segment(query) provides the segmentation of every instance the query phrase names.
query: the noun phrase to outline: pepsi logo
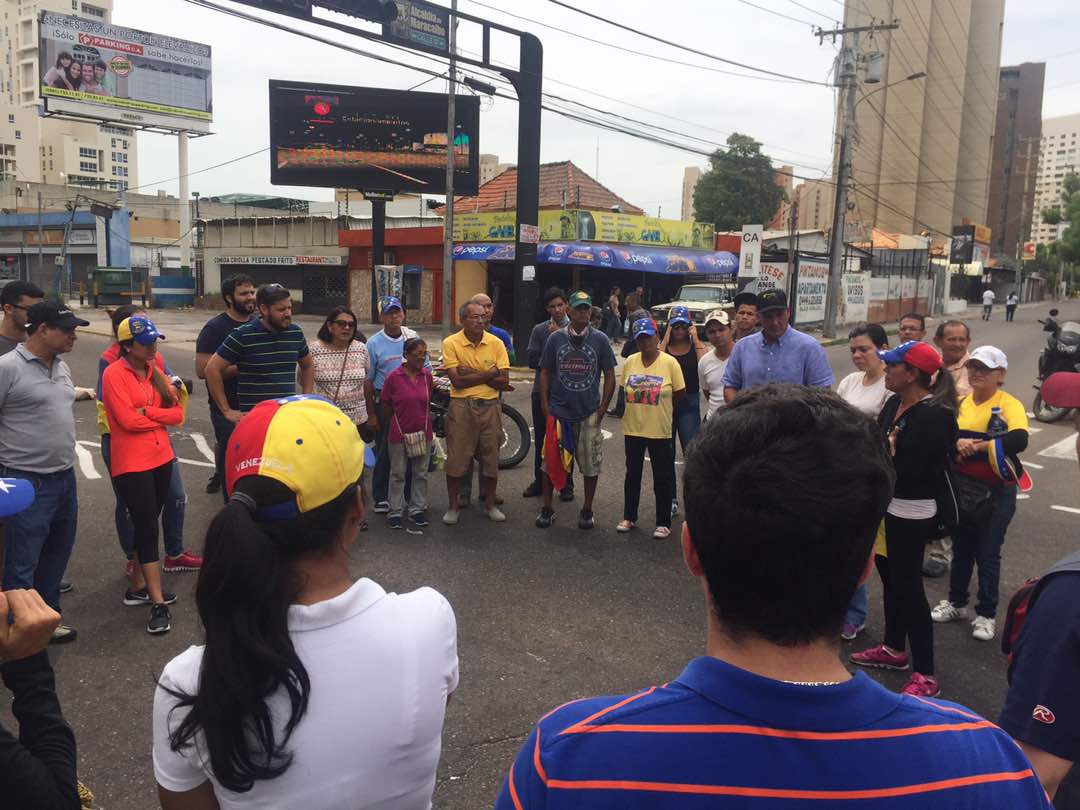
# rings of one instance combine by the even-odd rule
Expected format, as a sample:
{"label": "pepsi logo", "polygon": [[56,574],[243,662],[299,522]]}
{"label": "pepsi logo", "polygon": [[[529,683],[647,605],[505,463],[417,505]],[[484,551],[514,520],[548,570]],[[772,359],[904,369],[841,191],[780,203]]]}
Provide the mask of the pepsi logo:
{"label": "pepsi logo", "polygon": [[1035,707],[1032,713],[1032,718],[1047,725],[1055,723],[1056,718],[1053,712],[1047,707],[1040,704]]}

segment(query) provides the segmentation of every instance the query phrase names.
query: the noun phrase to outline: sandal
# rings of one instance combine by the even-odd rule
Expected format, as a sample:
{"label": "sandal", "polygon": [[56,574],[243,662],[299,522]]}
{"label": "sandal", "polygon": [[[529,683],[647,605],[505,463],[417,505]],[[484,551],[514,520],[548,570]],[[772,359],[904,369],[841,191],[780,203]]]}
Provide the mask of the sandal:
{"label": "sandal", "polygon": [[624,519],[617,524],[616,529],[617,532],[624,533],[630,532],[635,526],[635,523],[632,521]]}
{"label": "sandal", "polygon": [[666,539],[670,537],[671,531],[669,527],[659,526],[655,528],[655,529],[652,535],[653,538],[658,539]]}

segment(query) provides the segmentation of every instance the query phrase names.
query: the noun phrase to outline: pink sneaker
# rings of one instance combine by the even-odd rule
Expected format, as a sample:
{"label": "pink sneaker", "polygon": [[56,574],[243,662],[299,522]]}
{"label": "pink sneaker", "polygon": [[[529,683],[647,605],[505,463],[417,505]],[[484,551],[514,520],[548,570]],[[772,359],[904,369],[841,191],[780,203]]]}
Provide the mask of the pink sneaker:
{"label": "pink sneaker", "polygon": [[861,666],[894,670],[905,670],[909,668],[909,659],[907,654],[903,652],[897,654],[892,652],[883,645],[879,645],[863,651],[851,654],[850,659],[853,663]]}
{"label": "pink sneaker", "polygon": [[936,678],[932,676],[925,676],[918,672],[914,672],[905,686],[900,693],[920,697],[936,697],[940,692],[939,684]]}
{"label": "pink sneaker", "polygon": [[185,550],[175,557],[170,557],[166,556],[163,565],[164,572],[196,571],[200,569],[203,562],[202,558]]}

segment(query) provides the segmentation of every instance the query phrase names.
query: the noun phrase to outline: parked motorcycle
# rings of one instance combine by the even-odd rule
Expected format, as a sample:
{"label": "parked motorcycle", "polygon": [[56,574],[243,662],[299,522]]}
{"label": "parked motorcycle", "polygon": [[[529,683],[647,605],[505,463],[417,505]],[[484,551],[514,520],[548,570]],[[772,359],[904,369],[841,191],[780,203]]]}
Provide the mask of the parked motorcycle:
{"label": "parked motorcycle", "polygon": [[[500,448],[498,465],[500,469],[508,469],[520,464],[527,456],[531,448],[531,430],[525,418],[517,409],[504,401],[500,403],[503,419],[503,437]],[[430,405],[433,432],[441,439],[446,437],[446,423],[450,400],[451,382],[440,369],[435,373],[433,392]]]}
{"label": "parked motorcycle", "polygon": [[1038,421],[1046,423],[1057,422],[1070,413],[1071,409],[1054,407],[1042,402],[1041,387],[1046,378],[1057,372],[1080,372],[1080,323],[1068,321],[1059,324],[1057,320],[1059,313],[1058,309],[1051,309],[1047,319],[1038,321],[1043,325],[1043,331],[1049,333],[1046,346],[1040,354],[1038,361],[1038,383],[1034,386],[1037,391],[1032,404],[1032,412]]}

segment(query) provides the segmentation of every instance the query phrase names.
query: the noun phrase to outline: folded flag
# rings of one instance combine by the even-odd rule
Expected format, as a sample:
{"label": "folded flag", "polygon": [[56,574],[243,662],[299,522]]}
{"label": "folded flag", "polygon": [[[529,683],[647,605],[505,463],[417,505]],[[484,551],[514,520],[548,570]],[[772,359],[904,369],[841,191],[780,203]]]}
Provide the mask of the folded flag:
{"label": "folded flag", "polygon": [[545,440],[542,453],[544,468],[555,490],[561,491],[568,485],[575,451],[572,423],[549,415],[546,424]]}

